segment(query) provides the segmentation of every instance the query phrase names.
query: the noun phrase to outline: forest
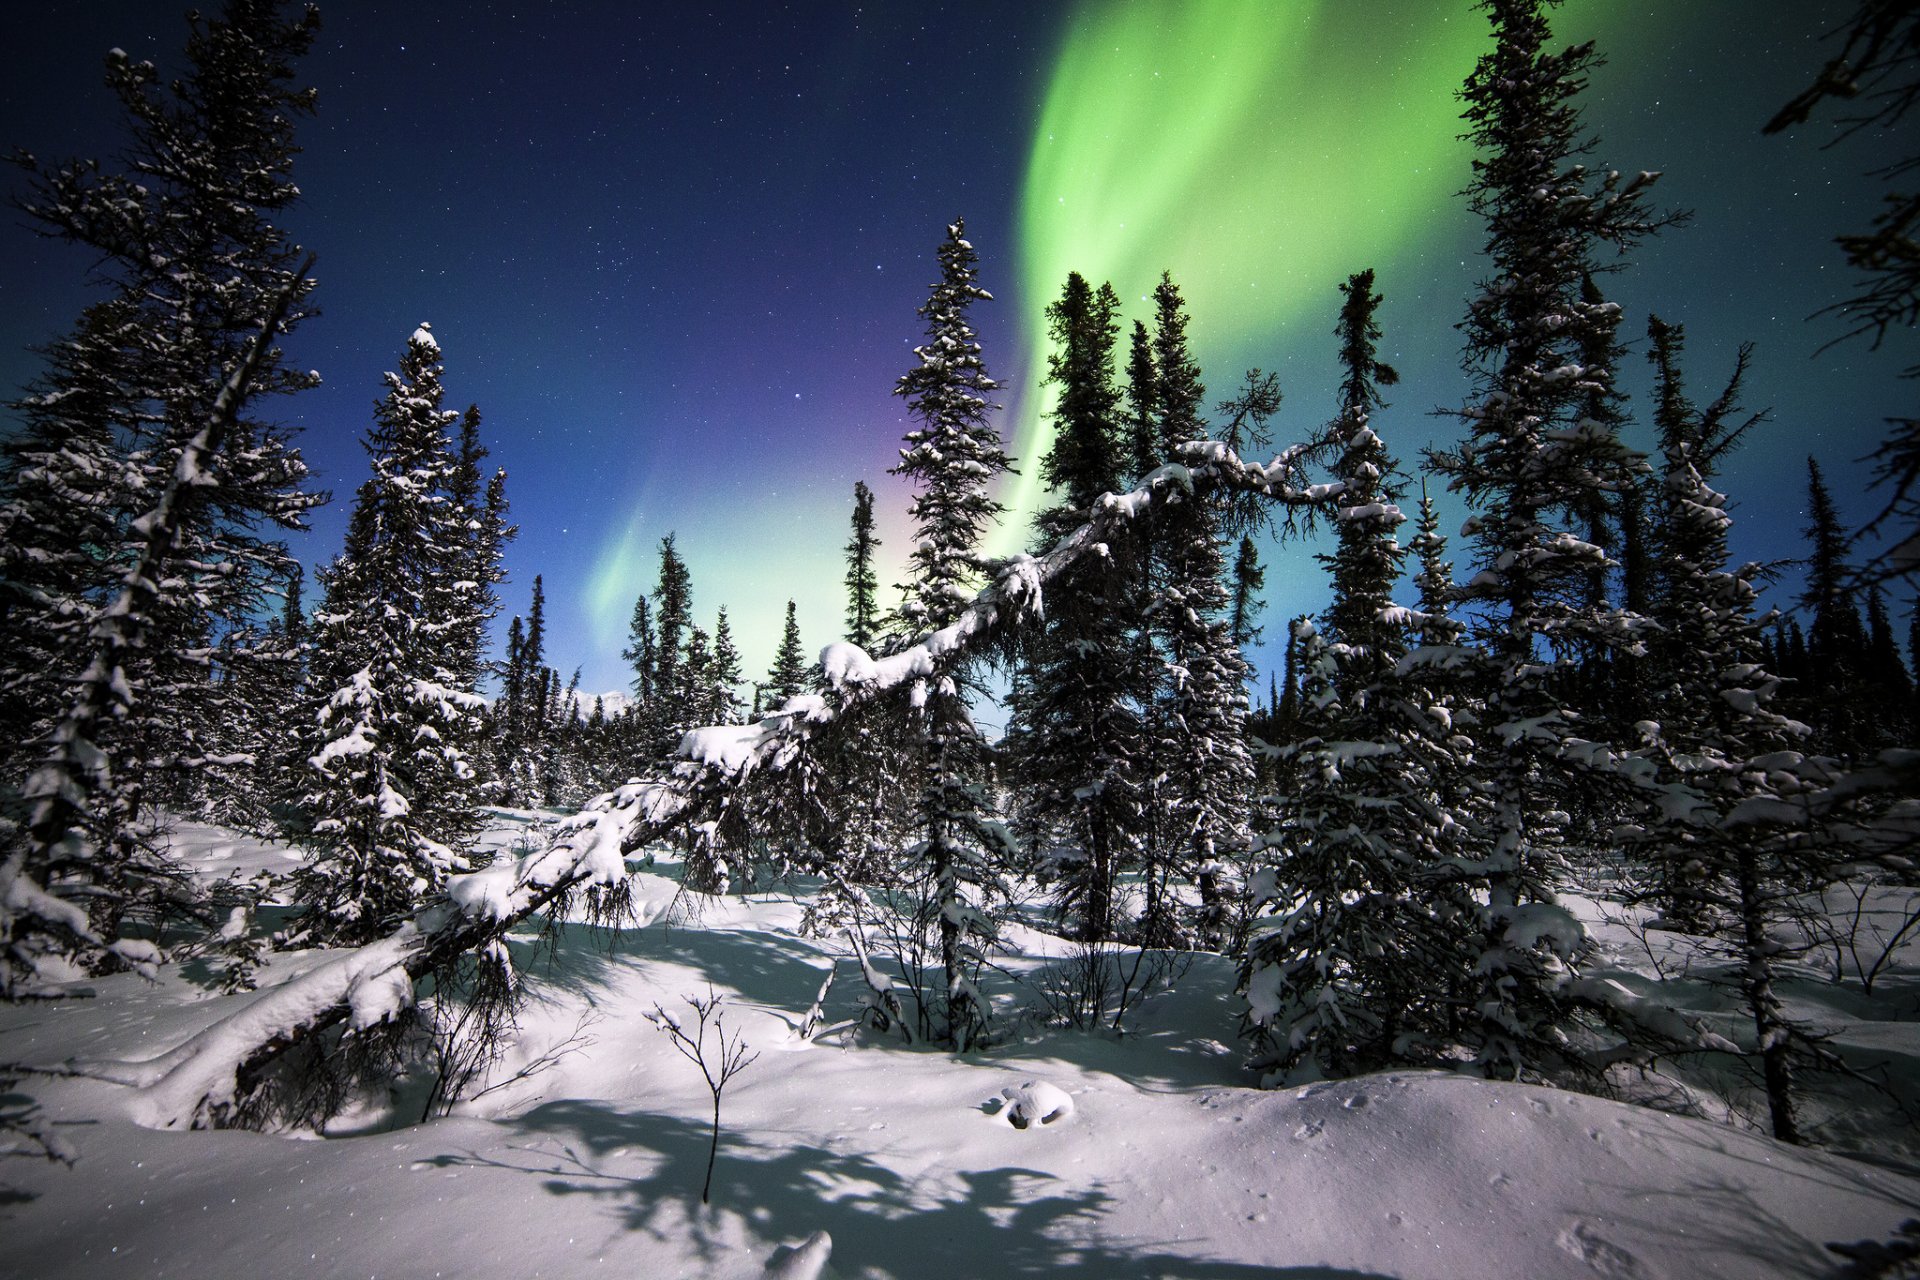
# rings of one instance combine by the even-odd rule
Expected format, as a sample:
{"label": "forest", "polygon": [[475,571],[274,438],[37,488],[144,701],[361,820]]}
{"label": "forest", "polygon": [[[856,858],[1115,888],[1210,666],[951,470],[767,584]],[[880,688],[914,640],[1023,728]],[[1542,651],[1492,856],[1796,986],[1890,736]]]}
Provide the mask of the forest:
{"label": "forest", "polygon": [[[555,667],[542,577],[509,616],[510,477],[491,465],[482,406],[462,407],[431,324],[405,337],[373,410],[340,544],[309,583],[288,541],[325,502],[279,407],[315,384],[282,349],[321,301],[312,254],[285,231],[319,14],[274,0],[235,0],[191,22],[177,79],[116,49],[105,66],[124,129],[114,157],[52,163],[16,152],[16,210],[33,230],[84,249],[96,300],[49,342],[0,439],[0,1091],[0,1215],[22,1215],[0,1271],[89,1275],[78,1206],[121,1191],[122,1151],[198,1169],[192,1197],[286,1170],[280,1146],[184,1146],[192,1129],[330,1137],[351,1161],[376,1132],[439,1152],[414,1169],[542,1172],[549,1198],[587,1216],[600,1186],[658,1274],[894,1275],[945,1237],[968,1241],[926,1274],[1457,1275],[1476,1239],[1513,1274],[1920,1275],[1920,1012],[1920,612],[1895,635],[1920,557],[1920,419],[1887,423],[1869,525],[1847,526],[1816,458],[1785,484],[1805,499],[1804,588],[1784,611],[1761,604],[1781,567],[1744,562],[1723,466],[1765,419],[1745,398],[1752,353],[1699,369],[1681,323],[1609,300],[1608,280],[1648,237],[1687,234],[1653,172],[1603,167],[1583,123],[1582,94],[1603,50],[1554,40],[1551,0],[1484,0],[1488,45],[1457,91],[1482,254],[1457,324],[1462,370],[1448,446],[1398,452],[1381,278],[1357,268],[1324,298],[1323,357],[1338,366],[1338,405],[1312,432],[1278,440],[1279,375],[1202,372],[1172,271],[1131,321],[1112,285],[1070,273],[1047,308],[1045,502],[1013,555],[988,554],[1014,467],[974,309],[992,302],[964,219],[928,230],[936,271],[894,391],[910,421],[891,475],[912,488],[905,582],[884,591],[873,487],[852,489],[840,635],[810,647],[790,603],[771,669],[748,674],[725,607],[696,616],[692,573],[670,532],[630,613],[624,695],[591,695]],[[1408,1184],[1437,1185],[1477,1108],[1638,1132],[1639,1189],[1669,1204],[1624,1227],[1634,1190],[1595,1192],[1560,1129],[1516,1129],[1460,1160],[1533,1152],[1538,1184],[1588,1206],[1527,1250],[1532,1209],[1495,1180],[1479,1227],[1438,1202],[1405,1209],[1446,1244],[1400,1253],[1336,1211],[1302,1240],[1265,1227],[1265,1210],[1121,1230],[1135,1202],[1191,1190],[1174,1155],[1129,1190],[977,1144],[1056,1135],[1095,1165],[1197,1123],[1144,1102],[1153,1086],[1271,1136],[1342,1132]],[[1920,9],[1866,0],[1768,130],[1841,114],[1886,157],[1919,91]],[[1871,227],[1833,229],[1853,272],[1837,325],[1861,346],[1900,342],[1920,311],[1908,160]],[[936,1111],[913,1154],[790,1127],[852,1099]],[[1317,549],[1323,608],[1291,619],[1266,616],[1263,538]],[[1720,1149],[1824,1188],[1680,1207],[1727,1170],[1678,1151]],[[141,1243],[219,1275],[260,1262],[262,1226],[165,1246],[162,1214]],[[1259,1138],[1178,1156],[1288,1182],[1297,1207],[1356,1175],[1277,1170]],[[510,1154],[537,1117],[581,1126],[531,1166]],[[421,1263],[366,1237],[333,1262],[414,1275]],[[1659,1229],[1719,1211],[1717,1242],[1663,1253]],[[448,1241],[443,1261],[466,1273],[528,1274],[507,1257]],[[1285,635],[1284,669],[1256,673],[1245,654],[1265,628]],[[402,1217],[435,1213],[397,1185],[369,1193]],[[661,1163],[621,1184],[605,1162],[652,1149]],[[288,1249],[342,1226],[347,1193]],[[1651,370],[1651,398],[1625,394],[1626,362]],[[1444,529],[1442,492],[1471,513]]]}

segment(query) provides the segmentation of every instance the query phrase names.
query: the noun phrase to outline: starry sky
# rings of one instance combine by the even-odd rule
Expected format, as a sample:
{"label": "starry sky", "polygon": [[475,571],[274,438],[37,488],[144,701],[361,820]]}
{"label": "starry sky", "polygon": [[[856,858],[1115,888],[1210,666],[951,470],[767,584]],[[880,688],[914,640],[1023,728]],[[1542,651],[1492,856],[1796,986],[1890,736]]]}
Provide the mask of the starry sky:
{"label": "starry sky", "polygon": [[[283,405],[334,501],[295,548],[311,568],[338,551],[372,404],[415,324],[430,321],[444,351],[450,406],[478,403],[522,533],[508,553],[507,613],[526,610],[534,574],[546,578],[550,660],[591,692],[625,686],[619,653],[635,595],[652,587],[660,537],[677,534],[703,624],[726,605],[752,678],[766,671],[789,597],[810,649],[839,638],[852,484],[875,487],[886,584],[901,577],[910,491],[887,474],[908,421],[891,387],[908,367],[944,224],[963,215],[994,301],[974,310],[990,370],[1004,383],[1002,425],[1024,473],[1005,487],[1009,516],[992,550],[1024,548],[1044,441],[1044,308],[1070,269],[1115,284],[1131,322],[1163,268],[1182,286],[1211,396],[1224,399],[1253,366],[1278,372],[1286,395],[1275,442],[1298,439],[1333,414],[1337,282],[1366,266],[1378,269],[1384,354],[1403,376],[1375,425],[1402,459],[1459,436],[1458,319],[1478,273],[1479,227],[1456,194],[1470,178],[1455,92],[1488,38],[1467,0],[1128,0],[696,5],[682,2],[427,5],[334,0],[302,75],[321,92],[295,171],[305,197],[286,224],[319,257],[320,309],[287,344],[326,384]],[[1850,285],[1831,236],[1867,225],[1879,196],[1862,172],[1889,158],[1871,137],[1836,144],[1830,117],[1784,138],[1761,138],[1758,127],[1817,70],[1852,0],[1572,0],[1554,16],[1560,40],[1596,39],[1608,59],[1583,102],[1600,166],[1662,170],[1661,197],[1694,213],[1605,282],[1637,340],[1649,309],[1687,326],[1690,384],[1704,401],[1716,392],[1742,340],[1757,344],[1747,403],[1772,412],[1722,478],[1736,505],[1735,554],[1768,561],[1799,554],[1807,453],[1820,456],[1846,514],[1860,521],[1878,509],[1861,459],[1911,401],[1908,334],[1877,353],[1857,341],[1814,355],[1845,326],[1811,316]],[[110,46],[175,70],[186,28],[172,6],[137,0],[12,9],[0,22],[13,61],[0,87],[0,141],[48,156],[113,154],[116,116],[98,69]],[[0,383],[10,395],[38,369],[29,348],[64,331],[87,300],[85,252],[36,238],[15,217],[0,252]],[[1326,588],[1310,542],[1268,545],[1267,640],[1251,657],[1261,674],[1277,666],[1285,616],[1322,607]],[[1649,381],[1637,342],[1626,375],[1640,410]]]}

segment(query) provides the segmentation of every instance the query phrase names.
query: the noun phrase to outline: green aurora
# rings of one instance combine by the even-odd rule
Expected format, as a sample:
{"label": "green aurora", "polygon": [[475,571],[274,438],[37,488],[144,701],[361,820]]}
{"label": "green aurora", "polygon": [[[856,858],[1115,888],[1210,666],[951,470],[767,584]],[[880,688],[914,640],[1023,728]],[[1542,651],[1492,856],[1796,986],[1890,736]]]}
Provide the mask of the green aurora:
{"label": "green aurora", "polygon": [[[1171,271],[1186,298],[1201,350],[1269,351],[1293,319],[1327,328],[1335,285],[1356,269],[1376,266],[1391,285],[1396,267],[1453,240],[1464,213],[1455,198],[1470,176],[1456,93],[1488,39],[1483,14],[1426,0],[1182,0],[1102,0],[1080,5],[1067,25],[1041,101],[1019,205],[1019,281],[1029,308],[1023,339],[1027,385],[1013,390],[1013,439],[1021,473],[1004,497],[1010,512],[995,551],[1016,551],[1042,498],[1038,460],[1050,443],[1049,396],[1035,388],[1050,349],[1040,308],[1056,297],[1069,270],[1113,284],[1132,318],[1163,270]],[[1232,389],[1218,370],[1209,384],[1216,393]]]}

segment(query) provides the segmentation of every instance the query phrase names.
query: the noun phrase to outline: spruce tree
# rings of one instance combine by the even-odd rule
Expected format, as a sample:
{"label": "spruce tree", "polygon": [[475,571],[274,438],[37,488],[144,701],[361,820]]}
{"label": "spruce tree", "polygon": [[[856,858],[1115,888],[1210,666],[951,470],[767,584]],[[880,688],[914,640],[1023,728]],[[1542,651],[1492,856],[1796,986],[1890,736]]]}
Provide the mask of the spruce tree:
{"label": "spruce tree", "polygon": [[141,335],[138,310],[117,298],[89,307],[72,336],[48,349],[48,368],[13,407],[19,425],[0,446],[0,642],[10,658],[0,670],[0,756],[9,778],[19,778],[39,752],[35,741],[65,709],[70,682],[86,648],[90,619],[117,565],[123,573],[121,526],[138,495],[126,488],[125,444],[140,429],[131,366]]}
{"label": "spruce tree", "polygon": [[873,493],[865,483],[856,481],[854,488],[854,505],[850,540],[846,547],[848,566],[845,582],[848,594],[846,622],[846,639],[864,651],[872,652],[879,639],[880,617],[876,600],[877,580],[874,565],[874,554],[880,544],[874,532]]}
{"label": "spruce tree", "polygon": [[[990,416],[996,384],[988,374],[969,316],[973,303],[992,299],[977,281],[977,252],[964,236],[964,220],[955,219],[938,251],[941,274],[920,310],[926,340],[914,350],[918,363],[895,384],[913,419],[895,471],[917,487],[910,511],[916,531],[900,613],[902,625],[913,632],[935,632],[951,623],[970,600],[978,575],[979,544],[987,525],[1001,511],[989,488],[1012,465]],[[985,748],[967,708],[964,671],[938,680],[917,693],[913,729],[918,740],[919,772],[915,818],[921,840],[917,856],[932,890],[943,986],[937,1017],[942,1038],[962,1052],[976,1042],[985,1028],[989,1008],[975,987],[975,976],[995,933],[988,899],[997,892],[992,852],[999,846],[983,795]]]}
{"label": "spruce tree", "polygon": [[466,593],[470,598],[456,640],[456,670],[468,691],[477,691],[483,675],[488,626],[499,613],[500,601],[496,588],[505,578],[504,549],[519,531],[506,521],[505,470],[497,469],[483,481],[483,461],[490,455],[480,439],[481,416],[477,406],[470,405],[461,418],[455,474],[449,496],[457,517],[465,523]]}
{"label": "spruce tree", "polygon": [[[1157,529],[1156,588],[1152,608],[1163,648],[1153,720],[1155,773],[1162,778],[1155,808],[1163,813],[1169,852],[1182,880],[1198,888],[1201,913],[1197,935],[1178,922],[1164,869],[1147,866],[1142,940],[1159,946],[1192,939],[1209,948],[1222,948],[1230,931],[1225,880],[1248,839],[1246,815],[1254,787],[1252,763],[1246,745],[1246,670],[1230,619],[1223,538],[1224,503],[1216,497],[1184,496],[1171,504]],[[1159,435],[1169,456],[1181,444],[1208,436],[1202,413],[1205,390],[1187,342],[1185,304],[1170,277],[1164,274],[1154,293],[1156,320],[1153,339]]]}
{"label": "spruce tree", "polygon": [[630,686],[633,692],[636,712],[651,705],[655,692],[658,657],[657,643],[648,596],[641,594],[636,598],[629,626],[627,647],[622,651],[622,658],[632,666],[635,674]]}
{"label": "spruce tree", "polygon": [[1730,566],[1728,501],[1711,483],[1722,458],[1758,417],[1743,418],[1737,404],[1749,352],[1743,348],[1724,392],[1706,410],[1697,409],[1683,391],[1680,368],[1683,333],[1655,318],[1649,323],[1650,355],[1658,375],[1662,474],[1655,615],[1661,640],[1653,655],[1655,720],[1643,723],[1642,757],[1655,763],[1655,797],[1636,842],[1650,854],[1643,890],[1674,925],[1704,937],[1709,950],[1733,958],[1776,1138],[1798,1141],[1794,1069],[1810,1042],[1789,1017],[1776,986],[1792,946],[1784,941],[1792,904],[1801,894],[1821,889],[1825,873],[1792,818],[1776,829],[1777,814],[1793,812],[1804,783],[1796,778],[1789,749],[1805,729],[1771,707],[1780,680],[1759,661],[1764,638],[1755,615],[1757,565]]}
{"label": "spruce tree", "polygon": [[1131,333],[1127,369],[1126,428],[1132,474],[1137,482],[1166,460],[1160,424],[1159,382],[1152,341],[1144,322],[1135,320]]}
{"label": "spruce tree", "polygon": [[[1321,560],[1330,570],[1334,595],[1322,627],[1298,626],[1307,735],[1287,749],[1290,780],[1261,844],[1267,857],[1257,892],[1272,914],[1257,925],[1243,971],[1257,1060],[1279,1079],[1304,1061],[1323,1074],[1343,1075],[1403,1061],[1443,1061],[1449,1051],[1450,1003],[1470,973],[1462,963],[1467,896],[1446,870],[1457,852],[1446,777],[1452,762],[1446,715],[1436,713],[1426,675],[1408,665],[1413,615],[1392,602],[1406,556],[1395,535],[1400,524],[1398,469],[1375,426],[1381,387],[1397,377],[1377,356],[1375,275],[1368,270],[1348,278],[1338,333],[1343,374],[1340,409],[1328,438],[1336,490],[1331,500],[1337,547]],[[1429,540],[1422,572],[1439,573],[1438,551]]]}
{"label": "spruce tree", "polygon": [[777,710],[789,700],[808,691],[807,663],[800,636],[794,600],[787,603],[782,636],[763,689],[768,709]]}
{"label": "spruce tree", "polygon": [[[1148,813],[1142,767],[1148,746],[1139,706],[1153,679],[1145,638],[1136,622],[1144,548],[1137,541],[1112,547],[1102,562],[1078,566],[1054,585],[1044,631],[1030,643],[1024,676],[1012,699],[1020,776],[1025,780],[1019,825],[1055,884],[1056,904],[1076,934],[1089,940],[1112,937],[1118,924],[1113,890],[1123,866],[1135,861],[1146,832]],[[1041,459],[1039,474],[1057,496],[1035,519],[1043,547],[1084,521],[1101,495],[1118,490],[1127,457],[1114,374],[1115,313],[1120,302],[1107,284],[1096,290],[1074,271],[1046,313],[1053,344],[1046,380],[1058,389],[1053,414],[1053,441]]]}
{"label": "spruce tree", "polygon": [[1229,618],[1229,631],[1235,645],[1243,651],[1262,640],[1263,630],[1255,623],[1265,605],[1259,596],[1265,585],[1265,571],[1259,560],[1257,549],[1251,536],[1241,536],[1232,571],[1232,597]]}
{"label": "spruce tree", "polygon": [[740,722],[742,704],[737,690],[742,677],[740,654],[733,640],[726,608],[722,605],[717,613],[713,642],[713,655],[707,692],[704,697],[702,723],[713,725],[731,725]]}
{"label": "spruce tree", "polygon": [[1873,747],[1869,725],[1873,710],[1863,700],[1868,635],[1860,617],[1847,558],[1850,543],[1816,460],[1808,456],[1808,523],[1804,531],[1809,547],[1806,584],[1799,602],[1811,617],[1806,632],[1806,665],[1801,674],[1800,705],[1807,709],[1817,748],[1846,759],[1855,759]]}
{"label": "spruce tree", "polygon": [[[313,111],[314,90],[296,86],[293,65],[309,48],[319,21],[311,10],[289,18],[273,0],[234,0],[217,19],[191,18],[185,74],[163,84],[157,68],[114,49],[107,58],[107,85],[120,102],[128,135],[116,170],[77,160],[50,166],[23,152],[16,157],[30,181],[20,206],[38,230],[90,250],[90,278],[106,284],[128,339],[115,356],[118,405],[105,426],[116,433],[116,526],[124,530],[164,488],[180,454],[213,414],[217,397],[276,299],[293,290],[283,332],[297,326],[314,283],[295,271],[305,254],[273,220],[298,196],[292,177],[295,120]],[[217,455],[204,460],[203,481],[184,494],[172,568],[151,610],[151,636],[122,672],[138,693],[136,711],[114,722],[121,807],[131,822],[150,800],[191,801],[202,789],[191,776],[216,754],[212,737],[224,716],[209,664],[223,632],[248,625],[285,572],[290,557],[271,533],[304,528],[304,514],[325,498],[301,491],[308,474],[287,430],[260,413],[265,398],[309,388],[316,376],[287,367],[278,347],[264,351]],[[106,595],[128,567],[138,534],[116,538],[87,589]]]}
{"label": "spruce tree", "polygon": [[677,551],[674,534],[669,533],[661,541],[658,574],[652,600],[656,638],[653,704],[646,714],[647,755],[656,760],[670,759],[684,731],[694,724],[687,703],[687,683],[683,669],[683,651],[691,621],[691,583],[689,571]]}
{"label": "spruce tree", "polygon": [[1652,173],[1630,178],[1588,170],[1577,100],[1597,59],[1590,43],[1551,53],[1544,0],[1487,0],[1495,44],[1470,73],[1462,95],[1475,155],[1468,202],[1486,226],[1487,274],[1469,305],[1463,363],[1476,385],[1462,416],[1468,437],[1458,449],[1430,454],[1431,463],[1473,507],[1474,573],[1464,587],[1492,666],[1478,754],[1493,804],[1490,833],[1479,854],[1486,893],[1477,959],[1478,1063],[1489,1073],[1515,1076],[1576,1068],[1567,1046],[1570,966],[1586,947],[1583,929],[1556,901],[1565,872],[1562,822],[1570,782],[1560,748],[1575,732],[1568,678],[1593,647],[1628,648],[1634,643],[1630,618],[1582,603],[1605,554],[1584,537],[1586,516],[1637,467],[1633,454],[1584,411],[1614,380],[1611,367],[1581,362],[1603,348],[1615,305],[1592,301],[1584,283],[1603,268],[1601,250],[1623,250],[1668,220],[1647,206]]}
{"label": "spruce tree", "polygon": [[[308,474],[287,430],[265,419],[264,400],[313,385],[312,375],[285,367],[277,342],[305,313],[310,263],[273,220],[296,196],[291,171],[295,118],[312,110],[313,91],[296,85],[293,65],[310,45],[317,18],[285,18],[276,3],[232,3],[218,20],[191,19],[185,72],[162,87],[158,70],[115,49],[107,58],[107,85],[119,100],[126,135],[113,168],[82,159],[52,166],[19,152],[30,188],[17,205],[38,230],[88,250],[89,278],[106,289],[52,360],[0,475],[7,580],[25,560],[37,563],[16,585],[0,589],[0,636],[14,668],[41,673],[5,699],[26,732],[44,734],[32,754],[42,758],[23,788],[31,809],[26,835],[10,839],[0,870],[0,925],[7,951],[0,983],[10,994],[43,943],[89,935],[111,948],[127,910],[148,888],[168,898],[185,882],[150,828],[154,800],[205,795],[190,773],[212,763],[214,699],[230,692],[213,679],[219,637],[256,616],[291,561],[274,533],[298,528],[321,496],[301,491]],[[46,933],[16,930],[14,909],[37,883],[83,906],[83,916]],[[8,518],[51,494],[66,504],[52,522]],[[39,638],[15,648],[21,629]]]}
{"label": "spruce tree", "polygon": [[365,442],[374,473],[358,492],[344,550],[323,575],[326,601],[316,617],[314,685],[324,701],[313,742],[308,808],[311,853],[298,878],[308,937],[323,943],[361,945],[385,933],[457,870],[464,869],[478,821],[471,757],[482,699],[462,685],[467,636],[477,602],[464,573],[471,567],[468,521],[455,502],[459,468],[448,430],[458,414],[442,410],[441,349],[424,324],[411,337]]}

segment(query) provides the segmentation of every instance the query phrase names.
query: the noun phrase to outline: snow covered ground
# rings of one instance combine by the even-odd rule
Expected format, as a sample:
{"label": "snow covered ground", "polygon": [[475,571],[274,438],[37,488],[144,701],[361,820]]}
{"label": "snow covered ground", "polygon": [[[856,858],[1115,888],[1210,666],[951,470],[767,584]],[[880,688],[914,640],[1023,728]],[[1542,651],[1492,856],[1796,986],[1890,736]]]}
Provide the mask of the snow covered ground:
{"label": "snow covered ground", "polygon": [[[1747,1277],[1831,1275],[1841,1261],[1825,1243],[1887,1237],[1920,1211],[1920,1180],[1903,1170],[1916,1136],[1897,1127],[1859,1135],[1873,1161],[1786,1147],[1742,1128],[1554,1090],[1414,1072],[1260,1092],[1242,1067],[1230,966],[1204,956],[1144,1001],[1123,1038],[1048,1028],[1040,1016],[1011,1017],[1008,1044],[964,1059],[865,1033],[803,1041],[795,1034],[832,954],[798,934],[801,906],[782,896],[716,901],[696,919],[632,931],[616,947],[575,927],[554,956],[531,961],[521,1039],[499,1080],[577,1036],[588,1042],[424,1125],[417,1094],[350,1117],[328,1141],[238,1132],[159,1132],[136,1126],[133,1091],[92,1080],[35,1078],[19,1086],[42,1105],[75,1158],[70,1166],[16,1157],[0,1163],[0,1276],[551,1276],[1116,1277]],[[129,974],[91,983],[93,998],[0,1009],[0,1060],[139,1059],[159,1054],[250,996],[219,996],[189,966],[168,968],[155,986]],[[712,1102],[699,1073],[644,1015],[710,989],[758,1059],[727,1087],[711,1206],[700,1205]],[[1803,1008],[1915,1070],[1914,970],[1881,974],[1873,1001],[1809,978],[1792,992]],[[206,874],[290,867],[288,851],[207,828],[188,828],[179,843]],[[1662,953],[1590,908],[1604,953],[1623,981],[1646,981]],[[1070,947],[1024,928],[1006,967],[1029,981]],[[639,881],[645,919],[673,896],[666,861]],[[850,1017],[855,975],[845,971],[826,1005],[829,1020]],[[532,815],[511,815],[491,835],[497,848],[523,837]],[[286,954],[261,972],[263,988],[314,960]],[[1711,996],[1700,974],[1674,974],[1672,987]]]}

